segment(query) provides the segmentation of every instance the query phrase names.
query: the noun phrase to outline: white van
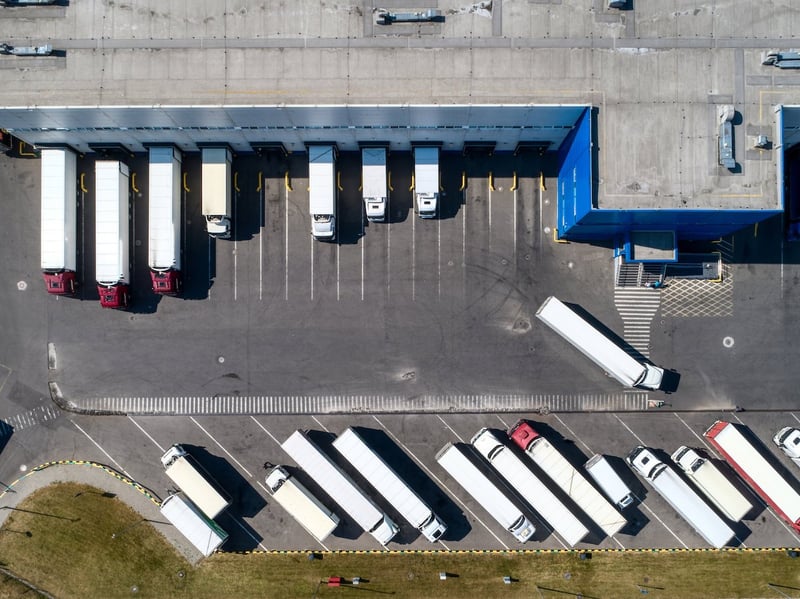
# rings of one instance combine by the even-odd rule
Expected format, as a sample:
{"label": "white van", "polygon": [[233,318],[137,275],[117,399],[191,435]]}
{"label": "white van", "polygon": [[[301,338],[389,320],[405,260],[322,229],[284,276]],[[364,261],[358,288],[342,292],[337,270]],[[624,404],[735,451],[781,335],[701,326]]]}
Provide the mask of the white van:
{"label": "white van", "polygon": [[621,510],[633,504],[634,497],[631,491],[618,474],[612,467],[606,458],[600,454],[596,454],[585,463],[584,467],[587,472],[611,501],[615,503]]}

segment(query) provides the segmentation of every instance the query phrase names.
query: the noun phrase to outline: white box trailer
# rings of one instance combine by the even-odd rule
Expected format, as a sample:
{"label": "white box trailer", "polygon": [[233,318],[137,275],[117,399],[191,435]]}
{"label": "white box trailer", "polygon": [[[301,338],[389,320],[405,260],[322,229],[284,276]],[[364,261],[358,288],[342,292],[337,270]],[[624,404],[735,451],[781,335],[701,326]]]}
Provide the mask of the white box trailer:
{"label": "white box trailer", "polygon": [[733,531],[678,474],[646,447],[638,446],[627,457],[628,462],[667,502],[706,542],[719,549],[729,543],[734,536]]}
{"label": "white box trailer", "polygon": [[414,189],[417,212],[421,218],[433,218],[437,215],[439,195],[439,147],[424,147],[420,146],[413,149],[415,169],[414,174]]}
{"label": "white box trailer", "polygon": [[721,471],[709,460],[699,455],[695,450],[685,446],[680,446],[670,457],[676,464],[697,486],[714,505],[731,521],[738,522],[752,509],[752,505]]}
{"label": "white box trailer", "polygon": [[332,511],[326,507],[301,483],[292,476],[282,466],[276,466],[266,475],[265,483],[275,501],[279,504],[310,534],[321,543],[333,532],[340,522],[339,517]]}
{"label": "white box trailer", "polygon": [[101,306],[109,308],[127,308],[129,301],[129,286],[130,282],[129,259],[130,248],[129,231],[130,226],[129,205],[129,171],[127,165],[118,161],[96,161],[95,166],[95,274]]}
{"label": "white box trailer", "polygon": [[385,147],[365,147],[361,149],[362,161],[362,195],[368,220],[374,222],[383,222],[386,218],[388,203],[387,164],[387,152]]}
{"label": "white box trailer", "polygon": [[167,450],[161,459],[162,464],[168,477],[177,485],[208,518],[214,519],[231,504],[230,498],[213,479],[186,451],[181,445],[175,444]]}
{"label": "white box trailer", "polygon": [[523,543],[529,540],[535,532],[535,527],[514,503],[455,445],[448,443],[436,455],[436,460],[444,470],[480,504],[482,508],[494,518],[503,528],[511,533],[519,542]]}
{"label": "white box trailer", "polygon": [[284,450],[328,495],[343,510],[350,515],[357,524],[384,546],[389,543],[399,530],[398,526],[385,514],[377,506],[338,465],[333,462],[304,432],[297,430],[281,445]]}
{"label": "white box trailer", "polygon": [[163,516],[180,531],[203,556],[207,557],[214,553],[228,538],[228,534],[212,520],[208,518],[189,500],[180,494],[173,494],[166,498],[160,506],[160,511]]}
{"label": "white box trailer", "polygon": [[547,325],[592,361],[603,369],[606,374],[614,378],[624,386],[629,388],[638,387],[655,390],[660,388],[665,370],[650,364],[639,362],[581,316],[556,298],[552,296],[546,299],[536,313],[537,318]]}
{"label": "white box trailer", "polygon": [[759,496],[791,525],[796,532],[800,534],[800,494],[796,490],[796,481],[789,482],[764,456],[758,447],[733,424],[725,421],[717,421],[705,431],[704,435],[736,471],[752,488]]}
{"label": "white box trailer", "polygon": [[448,528],[416,493],[372,448],[368,446],[360,435],[351,428],[347,428],[333,443],[334,447],[361,475],[374,488],[393,506],[402,517],[423,534],[428,541],[436,542]]}
{"label": "white box trailer", "polygon": [[41,268],[48,293],[60,295],[75,293],[76,285],[77,241],[77,159],[75,153],[68,149],[44,148],[41,152]]}
{"label": "white box trailer", "polygon": [[627,523],[625,519],[609,502],[548,440],[543,437],[526,421],[520,421],[508,431],[509,438],[561,488],[568,497],[580,508],[610,537],[618,533]]}
{"label": "white box trailer", "polygon": [[502,443],[488,428],[483,428],[470,440],[473,446],[500,474],[517,492],[570,546],[574,546],[590,532],[580,521],[550,490],[506,444]]}
{"label": "white box trailer", "polygon": [[633,504],[634,496],[630,489],[610,464],[605,456],[600,454],[596,454],[589,459],[584,466],[587,472],[600,487],[609,499],[611,499],[621,510]]}
{"label": "white box trailer", "polygon": [[311,217],[311,232],[316,239],[325,240],[334,240],[336,235],[337,198],[336,165],[336,147],[331,145],[312,145],[308,147],[309,165],[309,213]]}
{"label": "white box trailer", "polygon": [[181,169],[182,157],[180,151],[173,147],[149,147],[149,154],[148,256],[148,263],[150,270],[153,292],[157,294],[174,295],[180,293],[181,281]]}
{"label": "white box trailer", "polygon": [[230,238],[232,233],[232,174],[232,153],[228,147],[203,147],[202,152],[202,213],[206,221],[207,231],[210,236],[215,238],[226,239]]}

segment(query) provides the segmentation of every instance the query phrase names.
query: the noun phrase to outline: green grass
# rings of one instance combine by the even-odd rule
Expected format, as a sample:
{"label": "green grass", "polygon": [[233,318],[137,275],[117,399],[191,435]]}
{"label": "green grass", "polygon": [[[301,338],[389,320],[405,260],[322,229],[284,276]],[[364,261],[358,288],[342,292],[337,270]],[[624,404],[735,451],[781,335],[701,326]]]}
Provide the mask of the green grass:
{"label": "green grass", "polygon": [[[105,496],[101,491],[82,485],[63,483],[43,489],[29,497],[11,514],[0,534],[0,564],[59,598],[172,597],[200,598],[259,597],[326,597],[390,595],[397,598],[455,598],[520,597],[536,599],[567,598],[581,594],[586,598],[643,597],[639,589],[648,590],[647,597],[686,599],[718,597],[782,597],[767,584],[774,583],[787,597],[800,597],[800,562],[788,558],[784,552],[599,552],[583,562],[576,553],[428,553],[322,554],[322,558],[310,562],[305,554],[217,554],[193,568],[146,522],[117,498]],[[329,576],[360,577],[369,581],[358,588],[329,588],[319,582]],[[439,581],[440,570],[458,576]],[[516,579],[511,585],[502,584],[503,575]]]}

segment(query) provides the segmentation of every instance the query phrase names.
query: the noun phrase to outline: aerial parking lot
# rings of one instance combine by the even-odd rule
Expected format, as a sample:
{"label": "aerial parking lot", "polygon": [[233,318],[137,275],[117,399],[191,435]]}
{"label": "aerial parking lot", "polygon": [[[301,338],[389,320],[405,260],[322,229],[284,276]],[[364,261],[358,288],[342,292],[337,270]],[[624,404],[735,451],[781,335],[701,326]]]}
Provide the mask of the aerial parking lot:
{"label": "aerial parking lot", "polygon": [[[434,2],[432,20],[381,24],[377,2],[274,4],[228,3],[224,9],[178,2],[141,7],[88,1],[0,9],[0,41],[7,48],[50,47],[51,55],[1,55],[0,127],[8,152],[0,156],[0,195],[6,224],[0,250],[0,502],[9,510],[42,479],[72,476],[69,464],[35,471],[37,464],[81,459],[105,465],[152,492],[157,503],[181,491],[201,530],[220,526],[222,551],[428,550],[789,548],[798,546],[798,465],[772,441],[778,430],[800,426],[797,401],[799,246],[797,58],[790,44],[800,13],[777,2],[751,3],[547,1]],[[176,444],[190,455],[184,461],[227,506],[210,515],[163,457]],[[264,478],[280,465],[304,506],[293,516]],[[594,334],[536,317],[553,296]],[[585,463],[599,453],[616,476],[585,479]],[[363,463],[344,447],[351,428],[368,449]],[[56,185],[42,166],[60,151],[66,158]],[[161,531],[191,557],[180,523]],[[441,457],[451,443],[469,465],[460,470]],[[542,436],[534,441],[508,432],[521,421]],[[700,458],[679,465],[671,458],[684,445]],[[54,188],[68,200],[48,211],[44,199]],[[298,520],[313,511],[331,531]],[[74,229],[51,226],[75,218]]]}

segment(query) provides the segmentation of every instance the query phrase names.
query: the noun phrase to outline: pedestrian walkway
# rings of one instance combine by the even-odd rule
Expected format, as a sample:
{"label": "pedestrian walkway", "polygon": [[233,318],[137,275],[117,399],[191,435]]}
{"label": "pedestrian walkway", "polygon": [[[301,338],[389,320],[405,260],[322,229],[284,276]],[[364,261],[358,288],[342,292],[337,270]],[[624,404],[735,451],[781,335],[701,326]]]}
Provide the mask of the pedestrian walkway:
{"label": "pedestrian walkway", "polygon": [[644,287],[627,287],[621,288],[617,287],[614,291],[614,302],[623,321],[623,337],[626,342],[641,355],[649,358],[652,321],[659,309],[663,291]]}

